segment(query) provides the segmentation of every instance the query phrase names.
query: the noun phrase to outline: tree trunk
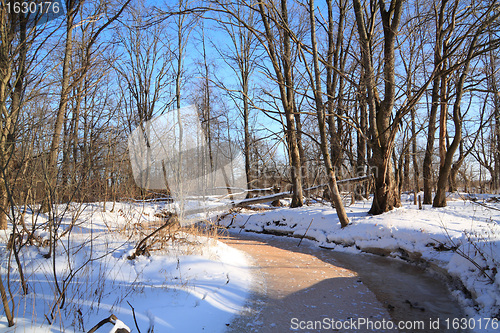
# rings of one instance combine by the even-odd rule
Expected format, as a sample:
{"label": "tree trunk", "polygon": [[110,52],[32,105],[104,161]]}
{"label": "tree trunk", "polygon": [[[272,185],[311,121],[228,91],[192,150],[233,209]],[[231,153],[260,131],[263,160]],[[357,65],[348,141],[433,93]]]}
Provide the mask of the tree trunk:
{"label": "tree trunk", "polygon": [[[248,91],[248,77],[242,71],[241,74],[242,74],[243,106],[244,133],[244,145],[245,165],[245,169],[247,185],[248,190],[253,188],[252,183],[251,169],[250,148],[250,141],[249,118],[249,114]],[[247,193],[247,199],[250,194],[250,192]]]}
{"label": "tree trunk", "polygon": [[[78,159],[80,147],[79,144],[79,133],[80,115],[82,98],[81,94],[83,85],[86,84],[86,79],[84,79],[78,86],[76,91],[77,97],[75,108],[73,111],[72,126],[73,133],[72,134],[72,162],[71,160],[72,168],[72,174],[70,177],[70,186],[72,193],[78,187],[77,180],[77,174],[76,170],[78,169]],[[79,201],[79,193],[73,193],[75,194],[74,198]],[[80,182],[82,181],[80,178]]]}
{"label": "tree trunk", "polygon": [[[3,178],[3,177],[4,176],[0,177],[0,210],[1,208],[0,215],[0,230],[6,230],[8,227],[8,195],[6,187],[6,182]],[[2,162],[6,159],[2,158]]]}
{"label": "tree trunk", "polygon": [[308,178],[308,172],[306,162],[305,152],[303,147],[302,138],[302,125],[301,116],[299,112],[299,110],[297,110],[295,101],[293,101],[294,107],[294,114],[295,122],[297,133],[297,144],[299,152],[301,164],[302,187],[306,186],[307,188],[309,182]]}
{"label": "tree trunk", "polygon": [[267,43],[267,51],[270,57],[276,76],[277,81],[279,85],[280,95],[286,119],[286,138],[289,149],[292,187],[292,201],[290,207],[298,207],[303,205],[303,200],[300,153],[298,145],[294,114],[294,92],[291,61],[291,55],[290,34],[288,30],[288,16],[286,0],[281,0],[281,18],[280,22],[285,28],[283,32],[283,51],[281,56],[282,60],[282,66],[280,66],[277,54],[275,43],[274,34],[269,23],[264,3],[259,1],[259,10],[265,30],[265,36]]}
{"label": "tree trunk", "polygon": [[367,31],[364,14],[360,0],[354,0],[354,7],[361,49],[362,62],[364,73],[364,84],[366,88],[368,105],[370,114],[370,126],[372,157],[370,164],[377,168],[374,175],[375,181],[375,189],[374,198],[369,214],[380,214],[400,206],[400,199],[397,195],[397,188],[392,165],[391,158],[394,147],[394,138],[399,125],[399,120],[391,123],[391,119],[395,98],[395,57],[394,53],[395,41],[401,17],[403,1],[399,0],[393,1],[387,10],[382,0],[379,9],[383,25],[384,39],[383,71],[384,75],[384,99],[380,101],[375,81],[375,75],[372,61],[370,41],[372,37],[371,31]]}
{"label": "tree trunk", "polygon": [[436,38],[434,50],[434,66],[437,70],[437,74],[433,80],[431,108],[429,114],[427,139],[426,148],[422,171],[423,171],[424,197],[423,204],[432,204],[432,196],[433,184],[432,180],[433,176],[432,159],[434,148],[437,112],[439,106],[440,96],[440,83],[442,82],[443,68],[442,60],[445,55],[443,48],[443,35],[444,15],[446,0],[441,3],[439,14],[436,18]]}
{"label": "tree trunk", "polygon": [[463,86],[468,73],[469,64],[472,56],[472,50],[473,52],[475,42],[473,41],[469,47],[469,55],[465,64],[464,65],[464,69],[456,86],[456,94],[453,109],[453,119],[455,127],[455,135],[451,144],[445,154],[444,159],[440,164],[439,176],[436,195],[433,201],[433,207],[444,207],[447,205],[446,200],[446,191],[449,179],[454,155],[462,139],[462,117],[460,111],[460,106],[463,93]]}
{"label": "tree trunk", "polygon": [[404,166],[405,152],[403,151],[398,161],[396,154],[396,153],[393,149],[392,156],[392,161],[394,165],[394,174],[395,184],[397,184],[397,196],[401,198],[402,192],[403,183],[402,179],[404,178]]}
{"label": "tree trunk", "polygon": [[[447,118],[448,110],[448,79],[445,75],[441,76],[440,97],[440,113],[439,124],[440,128],[439,133],[439,147],[440,167],[443,167],[446,157],[447,145],[446,141],[447,135],[447,124],[448,116]],[[442,70],[447,70],[444,66]]]}
{"label": "tree trunk", "polygon": [[10,307],[8,298],[1,275],[0,276],[0,294],[2,301],[6,318],[8,323],[8,327],[11,327],[15,324],[13,316],[10,310]]}
{"label": "tree trunk", "polygon": [[416,133],[415,108],[412,108],[410,112],[411,112],[411,116],[412,138],[412,160],[414,172],[413,175],[414,200],[414,204],[416,204],[417,198],[416,200],[417,193],[418,193],[420,189],[419,184],[419,170],[417,160],[417,140]]}
{"label": "tree trunk", "polygon": [[313,88],[315,98],[317,115],[320,134],[320,147],[322,152],[328,179],[332,204],[335,208],[342,228],[347,226],[349,222],[337,185],[336,178],[328,148],[328,142],[326,130],[325,115],[321,85],[321,75],[319,65],[316,35],[316,29],[315,22],[316,18],[314,12],[314,0],[309,0],[310,21],[311,27],[311,40],[313,56],[314,70],[314,80],[311,74],[311,85]]}
{"label": "tree trunk", "polygon": [[[360,79],[360,90],[357,97],[358,101],[358,109],[357,107],[359,113],[358,120],[360,128],[356,133],[357,135],[357,162],[356,177],[365,176],[367,171],[367,148],[366,144],[367,126],[367,117],[366,102],[362,94],[363,88],[362,90],[361,86],[363,79]],[[361,200],[363,195],[367,195],[367,184],[363,185],[356,185],[355,196],[356,200]],[[363,194],[363,189],[365,193]]]}
{"label": "tree trunk", "polygon": [[293,114],[289,113],[286,113],[287,131],[287,139],[290,151],[291,166],[291,170],[292,190],[293,194],[291,203],[290,208],[299,207],[303,205],[302,183],[300,154],[297,142],[296,135],[296,131],[295,127]]}
{"label": "tree trunk", "polygon": [[464,149],[463,140],[461,140],[459,144],[459,156],[456,162],[452,164],[451,171],[450,169],[449,184],[449,192],[453,192],[457,191],[456,180],[456,178],[459,172],[460,167],[461,167],[463,162],[468,154],[468,152],[464,151]]}
{"label": "tree trunk", "polygon": [[[489,63],[490,69],[488,81],[488,88],[492,91],[493,99],[493,115],[494,117],[492,121],[492,146],[493,154],[492,154],[494,161],[491,174],[492,180],[492,192],[497,193],[500,187],[500,93],[497,81],[497,70],[496,61],[498,56],[495,56],[495,52],[491,49],[489,56]],[[491,39],[491,32],[490,37]]]}
{"label": "tree trunk", "polygon": [[403,173],[402,178],[402,183],[400,187],[402,190],[407,191],[410,187],[410,150],[406,148],[404,155]]}
{"label": "tree trunk", "polygon": [[288,30],[288,15],[287,0],[281,0],[281,18],[286,29],[283,32],[283,49],[284,53],[282,59],[287,99],[287,106],[285,110],[287,121],[287,129],[289,140],[291,159],[292,182],[293,194],[290,207],[299,207],[303,205],[302,180],[302,166],[299,142],[299,134],[296,127],[296,122],[294,114],[295,108],[295,102],[294,101],[295,97],[292,70],[291,48],[290,33]]}
{"label": "tree trunk", "polygon": [[326,69],[327,77],[326,89],[327,95],[328,119],[331,149],[330,154],[334,168],[334,172],[338,172],[342,162],[342,152],[341,139],[339,135],[339,131],[336,124],[335,109],[336,102],[335,98],[338,80],[338,75],[334,68],[338,68],[341,47],[343,39],[345,17],[347,1],[343,0],[339,1],[339,12],[337,30],[335,34],[335,23],[332,0],[327,0],[328,12],[328,50],[327,61],[328,65]]}
{"label": "tree trunk", "polygon": [[494,179],[497,181],[494,184],[494,189],[497,194],[500,187],[500,98],[498,90],[494,98],[495,102],[495,135],[494,133],[496,144],[494,144],[495,150],[495,175]]}
{"label": "tree trunk", "polygon": [[71,59],[73,52],[73,26],[74,19],[79,9],[79,5],[72,1],[68,2],[74,6],[67,8],[66,19],[66,40],[62,71],[62,76],[60,98],[53,132],[52,133],[52,140],[49,152],[47,171],[46,196],[42,205],[41,210],[45,212],[49,211],[51,205],[54,201],[53,195],[55,192],[55,188],[57,181],[57,159],[61,137],[61,133],[65,119],[66,110],[69,98],[70,66]]}
{"label": "tree trunk", "polygon": [[372,160],[371,165],[376,166],[377,168],[374,176],[375,190],[373,202],[369,214],[380,214],[391,210],[396,207],[400,207],[400,199],[398,196],[398,191],[397,182],[394,176],[393,167],[391,158],[384,158],[384,152],[387,153],[387,148],[374,147],[374,152],[372,156]]}

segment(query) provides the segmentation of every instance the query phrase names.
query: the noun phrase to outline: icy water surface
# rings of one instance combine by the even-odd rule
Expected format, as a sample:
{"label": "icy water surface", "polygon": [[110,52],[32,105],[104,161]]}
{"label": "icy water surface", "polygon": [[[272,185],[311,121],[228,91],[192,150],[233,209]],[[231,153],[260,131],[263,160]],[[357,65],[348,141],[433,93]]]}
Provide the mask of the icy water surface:
{"label": "icy water surface", "polygon": [[[464,318],[463,311],[450,294],[447,285],[440,279],[420,268],[399,260],[368,254],[351,254],[332,251],[321,251],[317,256],[328,262],[333,262],[357,272],[360,279],[377,297],[382,304],[387,307],[391,316],[394,321],[422,321],[426,323],[427,329],[417,332],[435,332],[446,331],[446,318],[450,323],[455,318]],[[431,319],[434,325],[439,318],[440,328],[435,330],[429,328]],[[448,330],[452,331],[457,332],[457,330]]]}
{"label": "icy water surface", "polygon": [[463,318],[464,313],[450,294],[447,285],[440,279],[420,268],[402,261],[380,256],[365,254],[356,254],[346,253],[319,248],[313,243],[304,239],[300,247],[297,247],[299,240],[285,237],[246,233],[237,234],[231,233],[234,238],[249,240],[258,240],[277,248],[297,253],[305,253],[316,257],[324,262],[350,270],[357,273],[357,281],[370,289],[384,308],[386,308],[393,322],[408,321],[425,323],[425,329],[418,329],[400,330],[400,332],[465,332],[454,330],[446,330],[446,319]]}

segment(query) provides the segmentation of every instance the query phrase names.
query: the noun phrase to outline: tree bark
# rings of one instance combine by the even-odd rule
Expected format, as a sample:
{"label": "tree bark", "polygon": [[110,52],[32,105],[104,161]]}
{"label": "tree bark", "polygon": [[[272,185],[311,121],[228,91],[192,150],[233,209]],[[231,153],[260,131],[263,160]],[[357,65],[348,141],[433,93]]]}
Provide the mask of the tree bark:
{"label": "tree bark", "polygon": [[365,85],[367,92],[367,99],[370,115],[370,128],[372,156],[370,164],[376,167],[375,178],[375,190],[373,202],[369,214],[380,214],[400,206],[400,199],[397,195],[397,186],[394,176],[391,158],[394,147],[394,134],[399,125],[399,121],[390,123],[395,99],[395,59],[394,50],[395,40],[401,16],[403,1],[399,0],[391,2],[390,8],[386,10],[384,1],[380,0],[379,4],[384,34],[384,62],[383,66],[384,78],[384,99],[380,101],[377,90],[371,55],[370,42],[371,37],[366,27],[363,11],[360,0],[354,0],[354,8],[361,47],[362,63],[364,71]]}
{"label": "tree bark", "polygon": [[336,122],[336,117],[334,117],[336,104],[335,97],[338,80],[338,74],[334,69],[338,67],[343,37],[347,0],[341,0],[339,3],[339,14],[336,34],[335,31],[335,22],[333,10],[333,0],[327,0],[328,14],[328,47],[326,75],[327,73],[326,81],[327,104],[328,110],[328,119],[330,139],[330,154],[334,168],[334,172],[338,172],[342,162],[342,147],[340,141],[339,131]]}
{"label": "tree bark", "polygon": [[1,275],[0,276],[0,294],[6,318],[8,323],[8,327],[10,327],[14,326],[15,322],[14,323],[14,318],[11,311],[10,312],[10,307],[8,298]]}
{"label": "tree bark", "polygon": [[289,149],[291,173],[292,189],[293,194],[290,207],[298,207],[303,205],[303,197],[300,154],[297,139],[297,132],[295,124],[294,111],[294,105],[293,101],[294,97],[293,82],[291,62],[291,52],[290,37],[288,29],[288,14],[286,0],[281,0],[281,23],[287,29],[283,29],[283,54],[281,55],[282,63],[282,68],[280,66],[276,50],[274,35],[271,29],[263,0],[258,2],[259,10],[265,30],[265,36],[267,43],[267,51],[270,57],[276,76],[279,87],[281,99],[286,119],[286,138]]}
{"label": "tree bark", "polygon": [[74,1],[69,1],[69,8],[67,8],[66,19],[66,37],[63,64],[62,67],[62,74],[60,98],[53,130],[52,135],[52,139],[48,157],[47,174],[46,195],[41,210],[45,212],[49,211],[50,206],[54,201],[53,195],[55,192],[55,188],[57,180],[57,159],[61,137],[61,133],[65,119],[66,110],[69,99],[70,63],[73,52],[73,36],[74,20],[81,6]]}
{"label": "tree bark", "polygon": [[311,74],[311,85],[313,88],[315,99],[318,123],[320,134],[320,146],[322,153],[328,179],[332,204],[335,208],[342,228],[347,226],[349,222],[338,188],[334,170],[329,152],[325,116],[325,111],[323,101],[323,97],[321,85],[321,74],[319,66],[316,33],[314,0],[309,0],[310,23],[311,27],[311,43],[313,56],[314,72],[314,80]]}

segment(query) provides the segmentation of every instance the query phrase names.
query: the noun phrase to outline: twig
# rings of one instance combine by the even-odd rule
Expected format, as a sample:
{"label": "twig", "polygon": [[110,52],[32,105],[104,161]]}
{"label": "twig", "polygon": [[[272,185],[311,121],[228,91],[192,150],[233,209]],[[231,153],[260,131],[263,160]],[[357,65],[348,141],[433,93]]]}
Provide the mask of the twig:
{"label": "twig", "polygon": [[310,227],[311,226],[314,219],[315,218],[313,218],[310,223],[304,234],[301,238],[297,246],[298,248],[301,244],[301,243],[305,237]]}
{"label": "twig", "polygon": [[[465,251],[461,250],[459,245],[458,245],[453,241],[446,228],[444,228],[447,237],[452,246],[448,248],[450,248],[453,252],[459,255],[463,258],[467,260],[477,268],[480,273],[488,279],[492,283],[494,282],[494,278],[487,273],[486,272],[486,268],[482,266],[469,255]],[[484,259],[484,256],[482,252],[476,245],[469,235],[465,231],[464,233],[467,238],[467,240],[473,247],[477,250]],[[441,246],[447,246],[443,242],[436,240]]]}
{"label": "twig", "polygon": [[136,319],[135,310],[133,306],[127,301],[128,305],[131,307],[134,321],[136,327],[138,331],[138,333],[142,333],[141,332]]}
{"label": "twig", "polygon": [[253,215],[250,215],[247,219],[245,223],[241,226],[239,233],[241,233],[241,232],[244,228],[248,221]]}

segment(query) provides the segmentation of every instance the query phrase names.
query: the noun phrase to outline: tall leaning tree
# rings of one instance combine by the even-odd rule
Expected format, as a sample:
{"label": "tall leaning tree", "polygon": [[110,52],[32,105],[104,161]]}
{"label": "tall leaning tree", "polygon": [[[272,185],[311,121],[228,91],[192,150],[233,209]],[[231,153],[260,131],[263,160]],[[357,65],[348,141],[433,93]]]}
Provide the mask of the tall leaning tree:
{"label": "tall leaning tree", "polygon": [[[334,167],[328,144],[328,138],[327,134],[325,104],[323,101],[324,97],[322,87],[321,71],[316,33],[316,20],[314,0],[308,0],[308,6],[310,29],[311,37],[310,35],[312,58],[312,71],[307,64],[307,60],[302,49],[300,49],[308,75],[311,89],[313,93],[317,117],[320,136],[320,147],[328,179],[328,182],[332,204],[335,208],[342,227],[346,227],[349,222],[337,184]],[[333,150],[334,154],[340,154],[340,151]],[[336,155],[333,160],[338,160],[341,158]]]}

